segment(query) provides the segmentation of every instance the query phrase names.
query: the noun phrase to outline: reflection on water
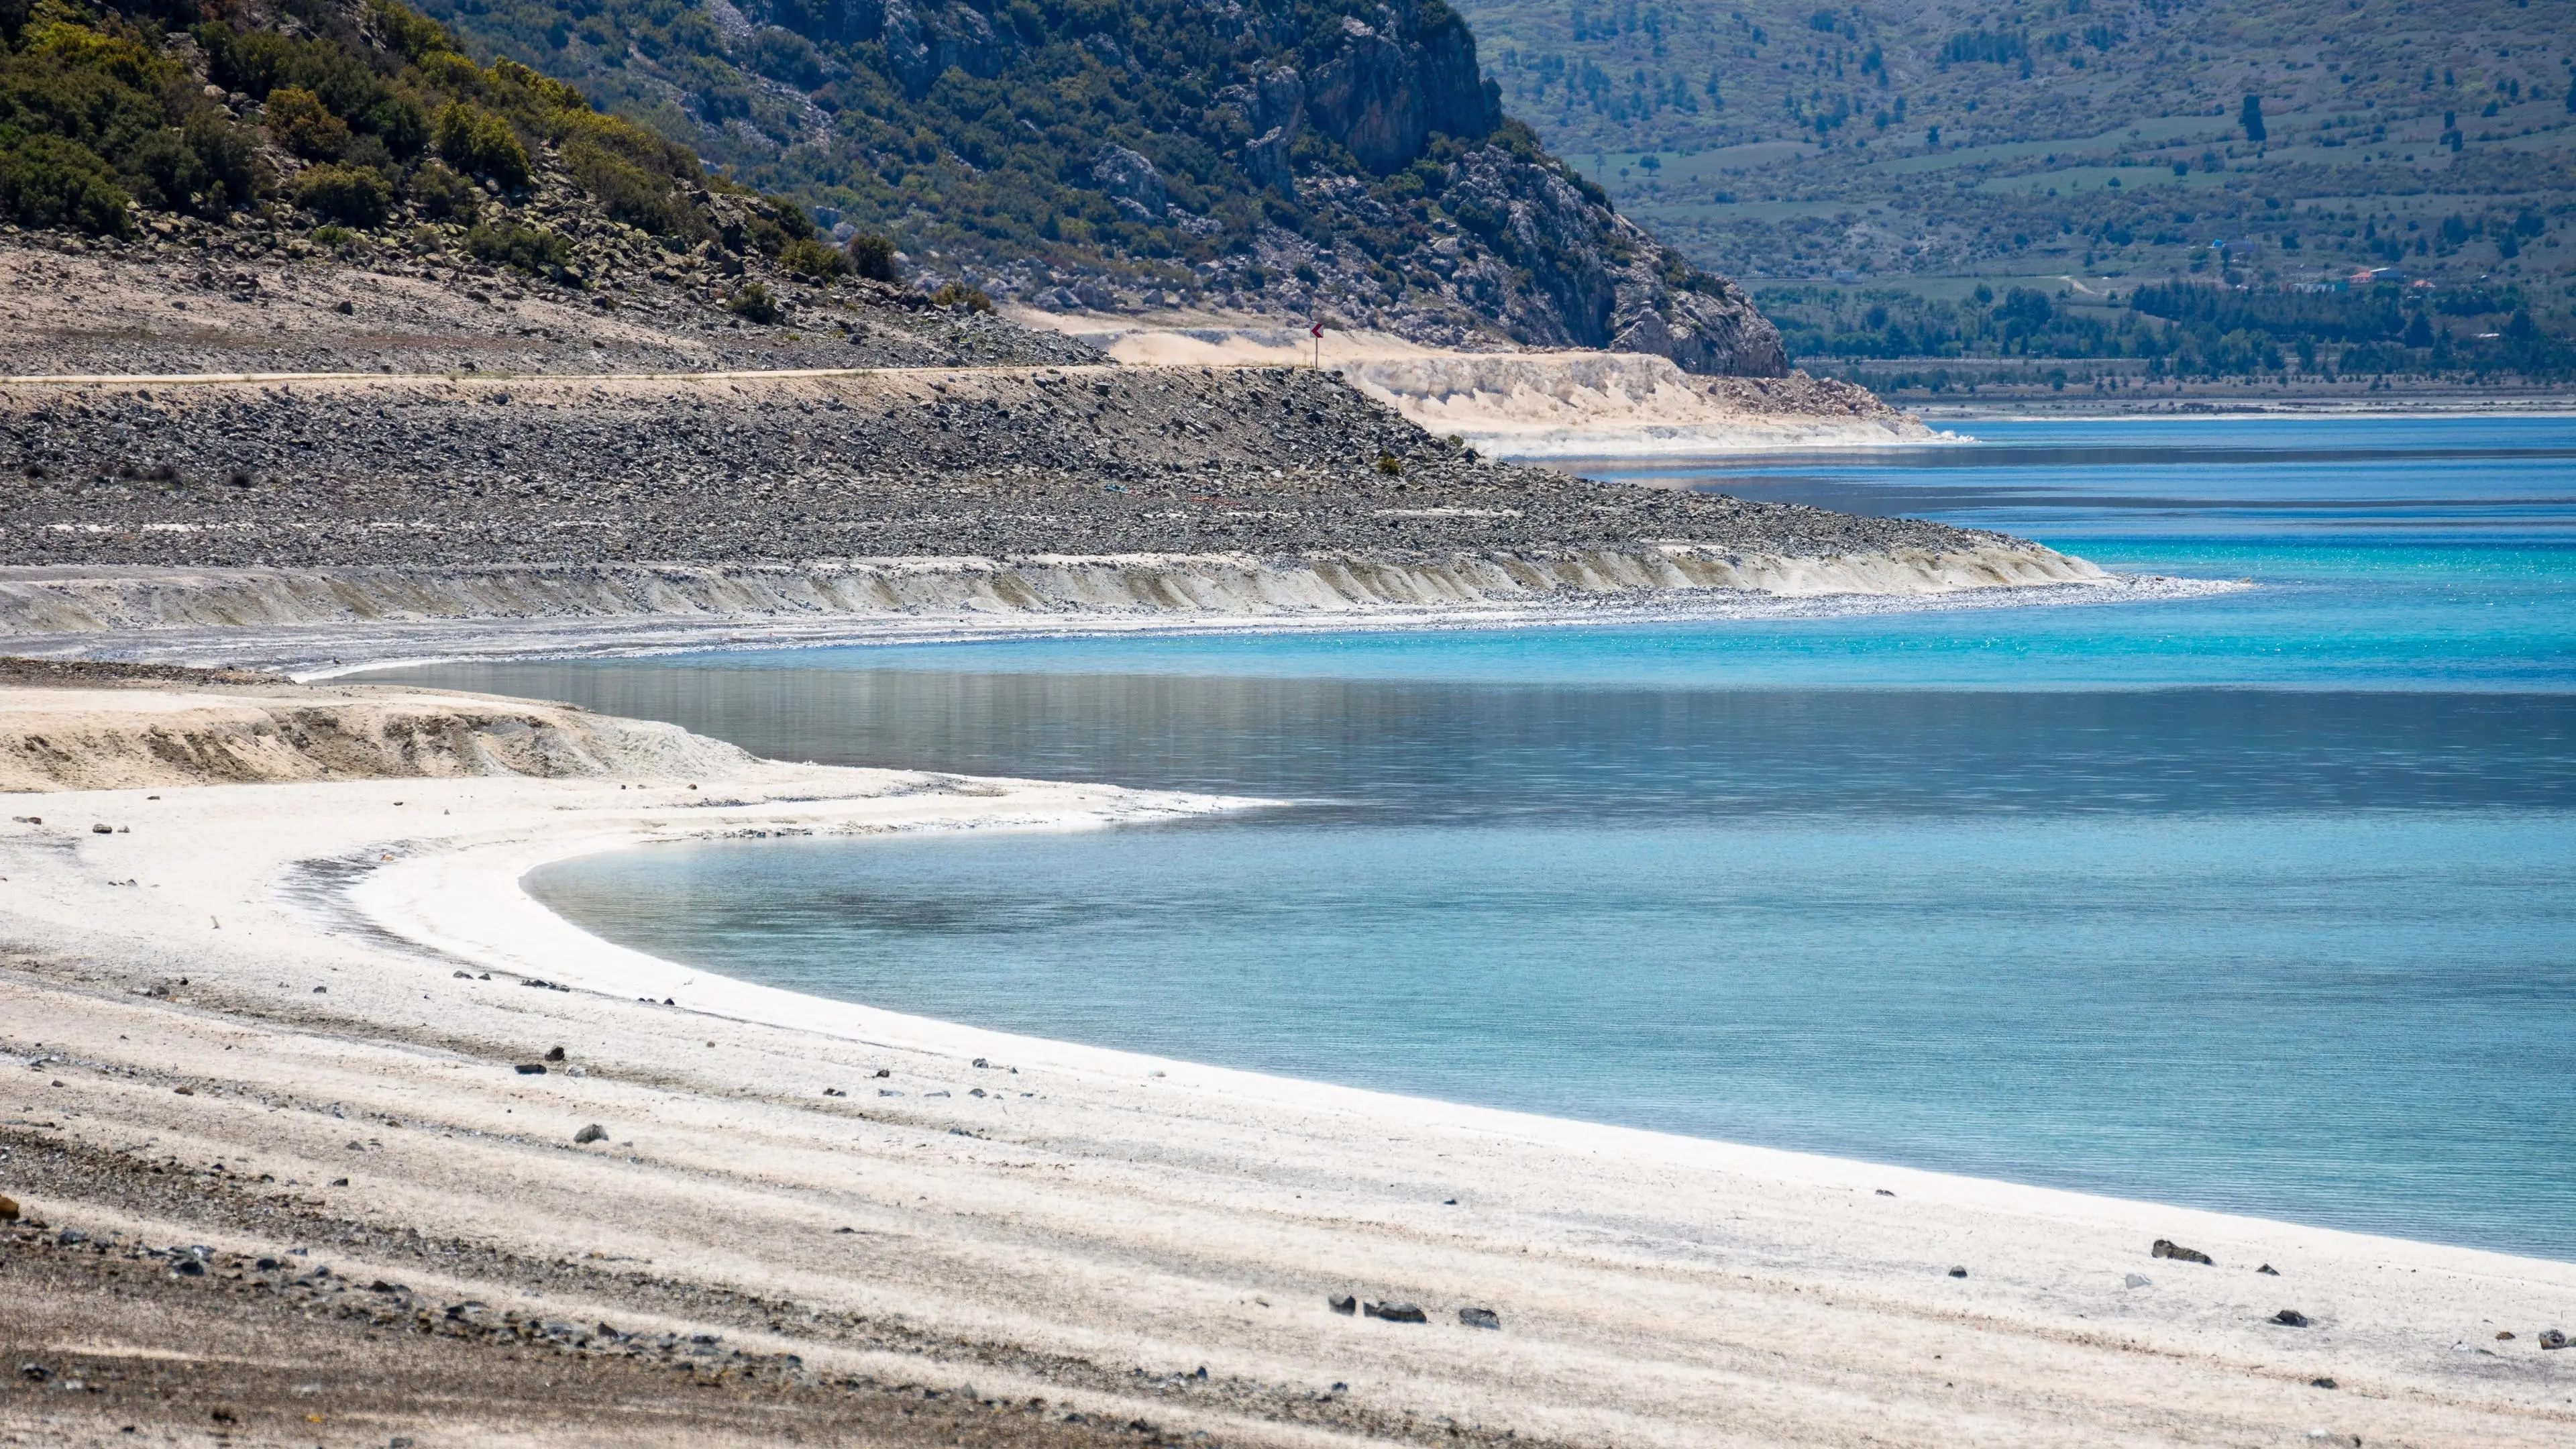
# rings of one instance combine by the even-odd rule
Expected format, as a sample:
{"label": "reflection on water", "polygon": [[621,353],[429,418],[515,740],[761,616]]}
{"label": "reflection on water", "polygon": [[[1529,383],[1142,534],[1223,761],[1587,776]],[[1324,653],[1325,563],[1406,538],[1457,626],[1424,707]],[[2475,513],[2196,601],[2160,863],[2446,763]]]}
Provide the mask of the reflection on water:
{"label": "reflection on water", "polygon": [[2205,421],[2177,419],[1962,425],[1976,443],[1834,454],[1775,454],[1711,464],[1703,460],[1568,462],[1578,472],[1865,513],[1912,516],[2068,538],[2099,530],[2226,533],[2251,525],[2272,530],[2564,530],[2576,517],[2576,419],[2544,418]]}
{"label": "reflection on water", "polygon": [[414,678],[477,691],[569,700],[606,713],[669,720],[775,758],[1082,780],[1336,802],[1336,810],[1406,818],[1694,819],[1739,815],[1948,814],[1991,811],[2126,812],[2576,808],[2576,701],[2563,694],[2454,695],[2193,689],[2023,695],[1996,691],[1754,691],[1479,685],[1336,679],[691,666],[641,661],[615,666],[541,663],[444,667]]}

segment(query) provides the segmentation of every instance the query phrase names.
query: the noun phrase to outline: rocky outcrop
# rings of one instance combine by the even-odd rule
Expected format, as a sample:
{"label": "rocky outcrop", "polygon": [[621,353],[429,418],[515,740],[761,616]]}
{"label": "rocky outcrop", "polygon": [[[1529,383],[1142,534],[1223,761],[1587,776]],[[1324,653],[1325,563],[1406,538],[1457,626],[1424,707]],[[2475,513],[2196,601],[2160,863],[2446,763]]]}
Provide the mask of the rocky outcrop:
{"label": "rocky outcrop", "polygon": [[1429,3],[1404,9],[1381,6],[1375,25],[1351,15],[1340,20],[1340,47],[1303,82],[1303,106],[1318,131],[1338,142],[1363,166],[1383,176],[1421,157],[1433,133],[1481,138],[1502,120],[1498,89],[1481,79],[1473,40],[1462,21],[1444,6]]}

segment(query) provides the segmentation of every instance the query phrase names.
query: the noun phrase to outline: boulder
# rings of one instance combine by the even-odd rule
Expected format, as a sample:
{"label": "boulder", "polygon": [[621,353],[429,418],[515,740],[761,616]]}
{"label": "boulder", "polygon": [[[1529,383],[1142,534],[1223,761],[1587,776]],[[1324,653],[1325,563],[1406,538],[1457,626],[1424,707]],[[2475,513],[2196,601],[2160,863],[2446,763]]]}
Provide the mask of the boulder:
{"label": "boulder", "polygon": [[1095,158],[1091,174],[1100,189],[1136,219],[1159,222],[1170,208],[1166,186],[1150,159],[1133,150],[1115,145],[1104,145]]}

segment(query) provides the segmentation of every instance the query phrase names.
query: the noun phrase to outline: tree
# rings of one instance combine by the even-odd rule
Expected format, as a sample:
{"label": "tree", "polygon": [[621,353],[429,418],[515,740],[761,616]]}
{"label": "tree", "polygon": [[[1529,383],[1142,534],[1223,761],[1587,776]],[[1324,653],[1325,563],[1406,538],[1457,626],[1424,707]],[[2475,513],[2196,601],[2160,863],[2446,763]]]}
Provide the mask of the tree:
{"label": "tree", "polygon": [[2243,99],[2240,115],[2240,123],[2249,141],[2258,145],[2266,142],[2267,136],[2259,95],[2247,94]]}

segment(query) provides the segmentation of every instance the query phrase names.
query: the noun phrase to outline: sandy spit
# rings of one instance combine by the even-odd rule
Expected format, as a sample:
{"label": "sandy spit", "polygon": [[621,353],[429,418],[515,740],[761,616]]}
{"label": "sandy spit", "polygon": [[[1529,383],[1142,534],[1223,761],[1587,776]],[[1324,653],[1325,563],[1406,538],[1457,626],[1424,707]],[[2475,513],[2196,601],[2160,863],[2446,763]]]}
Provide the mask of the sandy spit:
{"label": "sandy spit", "polygon": [[[398,1275],[416,1292],[794,1352],[811,1373],[894,1376],[1139,1423],[1150,1440],[1309,1445],[1367,1439],[1583,1444],[2563,1444],[2576,1437],[2576,1353],[2540,1350],[2538,1331],[2576,1319],[2576,1266],[1376,1094],[973,1029],[755,987],[606,945],[543,911],[516,884],[539,861],[725,834],[1096,828],[1245,804],[1110,789],[743,762],[699,776],[444,777],[16,795],[0,833],[0,1190],[49,1223],[245,1253],[305,1249],[345,1281]],[[405,1408],[420,1442],[642,1443],[600,1419],[497,1424],[469,1393]],[[66,1161],[153,1161],[225,1186],[184,1203],[64,1178]],[[53,1443],[73,1400],[0,1389],[0,1431]],[[68,1321],[34,1278],[0,1271],[0,1324]],[[349,1348],[313,1412],[402,1340],[397,1321]],[[1421,1306],[1421,1325],[1335,1313],[1341,1295]],[[2158,1237],[2206,1251],[2211,1267],[2149,1257]],[[0,1332],[12,1354],[84,1350]],[[1466,1326],[1460,1309],[1491,1309],[1500,1331]]]}

